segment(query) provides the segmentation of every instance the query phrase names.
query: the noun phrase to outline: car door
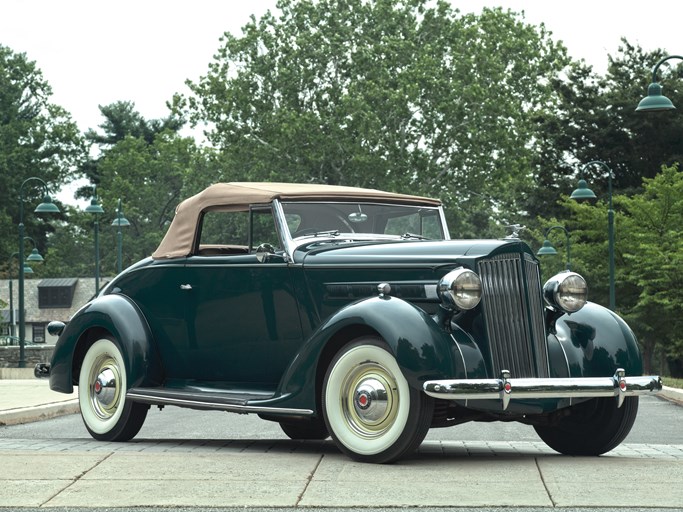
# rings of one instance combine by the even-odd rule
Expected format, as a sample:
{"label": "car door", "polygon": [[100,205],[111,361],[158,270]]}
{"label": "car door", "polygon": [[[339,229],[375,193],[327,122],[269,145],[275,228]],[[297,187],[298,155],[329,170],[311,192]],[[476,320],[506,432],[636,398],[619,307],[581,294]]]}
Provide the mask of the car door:
{"label": "car door", "polygon": [[[183,347],[175,347],[185,360],[184,378],[209,381],[233,383],[238,387],[243,384],[261,384],[275,387],[303,339],[290,268],[284,259],[270,206],[240,212],[230,211],[207,212],[203,219],[197,254],[187,259],[185,291],[186,317],[188,336]],[[268,258],[257,257],[256,249],[263,244],[268,244],[273,254]]]}

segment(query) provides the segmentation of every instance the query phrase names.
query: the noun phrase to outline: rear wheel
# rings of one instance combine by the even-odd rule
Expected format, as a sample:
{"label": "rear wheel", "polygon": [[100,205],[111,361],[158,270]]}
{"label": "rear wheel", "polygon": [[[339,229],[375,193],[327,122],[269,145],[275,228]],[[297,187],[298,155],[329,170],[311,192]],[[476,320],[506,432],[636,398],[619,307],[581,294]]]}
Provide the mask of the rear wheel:
{"label": "rear wheel", "polygon": [[596,398],[569,408],[570,414],[560,418],[550,425],[533,426],[539,436],[550,448],[567,455],[600,455],[613,449],[623,441],[631,430],[638,411],[638,396],[625,397],[622,407],[617,407],[617,401],[613,398]]}
{"label": "rear wheel", "polygon": [[125,396],[127,389],[127,378],[123,356],[116,343],[108,338],[102,338],[91,345],[86,353],[80,372],[78,389],[81,414],[86,427],[93,438],[108,441],[127,441],[134,437],[143,425],[149,405],[126,401]]}
{"label": "rear wheel", "polygon": [[333,359],[326,373],[323,385],[322,407],[327,428],[339,448],[353,459],[364,462],[386,463],[395,461],[415,451],[426,435],[432,420],[434,405],[433,399],[409,386],[389,348],[383,340],[372,337],[365,337],[345,345]]}

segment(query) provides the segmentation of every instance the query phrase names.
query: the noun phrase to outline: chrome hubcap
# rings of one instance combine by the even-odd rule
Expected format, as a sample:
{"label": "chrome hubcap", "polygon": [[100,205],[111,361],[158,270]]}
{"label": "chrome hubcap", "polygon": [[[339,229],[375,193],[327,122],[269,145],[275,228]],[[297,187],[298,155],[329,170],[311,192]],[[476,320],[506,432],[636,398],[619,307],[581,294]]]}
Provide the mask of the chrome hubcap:
{"label": "chrome hubcap", "polygon": [[389,404],[387,391],[383,382],[376,378],[371,377],[360,382],[355,391],[354,408],[357,416],[366,422],[373,422],[378,420],[385,416]]}
{"label": "chrome hubcap", "polygon": [[382,366],[373,362],[366,362],[355,367],[346,378],[342,387],[342,403],[343,413],[349,427],[359,435],[369,439],[379,437],[392,426],[396,418],[399,401],[397,385],[391,373]]}
{"label": "chrome hubcap", "polygon": [[121,377],[119,368],[117,362],[112,358],[108,356],[103,356],[94,364],[90,373],[90,401],[93,410],[98,417],[105,420],[115,414],[121,400]]}

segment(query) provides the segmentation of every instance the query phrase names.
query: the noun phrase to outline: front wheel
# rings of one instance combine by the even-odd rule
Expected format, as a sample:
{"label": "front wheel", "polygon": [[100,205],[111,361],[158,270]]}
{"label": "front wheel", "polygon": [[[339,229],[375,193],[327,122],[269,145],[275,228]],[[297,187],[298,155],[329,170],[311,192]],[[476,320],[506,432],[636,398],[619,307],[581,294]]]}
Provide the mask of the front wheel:
{"label": "front wheel", "polygon": [[343,347],[332,360],[324,378],[322,401],[323,415],[329,432],[340,449],[354,460],[363,462],[386,463],[395,461],[417,449],[427,433],[433,416],[434,400],[423,393],[410,387],[384,340],[366,336]]}
{"label": "front wheel", "polygon": [[88,348],[80,371],[78,389],[81,415],[87,429],[94,439],[108,441],[127,441],[134,437],[143,425],[149,406],[124,400],[127,389],[127,378],[123,356],[116,343],[107,337],[95,342]]}
{"label": "front wheel", "polygon": [[562,417],[548,425],[537,425],[533,427],[541,439],[551,448],[566,455],[595,456],[605,453],[615,448],[626,438],[632,427],[638,411],[638,396],[625,397],[622,407],[617,407],[617,401],[613,398],[596,398],[569,408],[568,415]]}

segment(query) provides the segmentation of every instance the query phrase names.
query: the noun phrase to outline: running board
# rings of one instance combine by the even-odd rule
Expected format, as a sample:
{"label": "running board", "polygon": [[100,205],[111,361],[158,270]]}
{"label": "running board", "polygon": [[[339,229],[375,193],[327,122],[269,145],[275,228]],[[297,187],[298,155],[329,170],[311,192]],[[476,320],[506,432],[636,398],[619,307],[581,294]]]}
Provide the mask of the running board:
{"label": "running board", "polygon": [[201,410],[216,410],[240,413],[265,413],[304,416],[314,415],[314,411],[306,409],[280,408],[249,404],[250,401],[265,400],[273,397],[269,394],[225,392],[197,393],[199,392],[164,388],[130,388],[125,397],[131,401],[159,406],[170,405]]}

